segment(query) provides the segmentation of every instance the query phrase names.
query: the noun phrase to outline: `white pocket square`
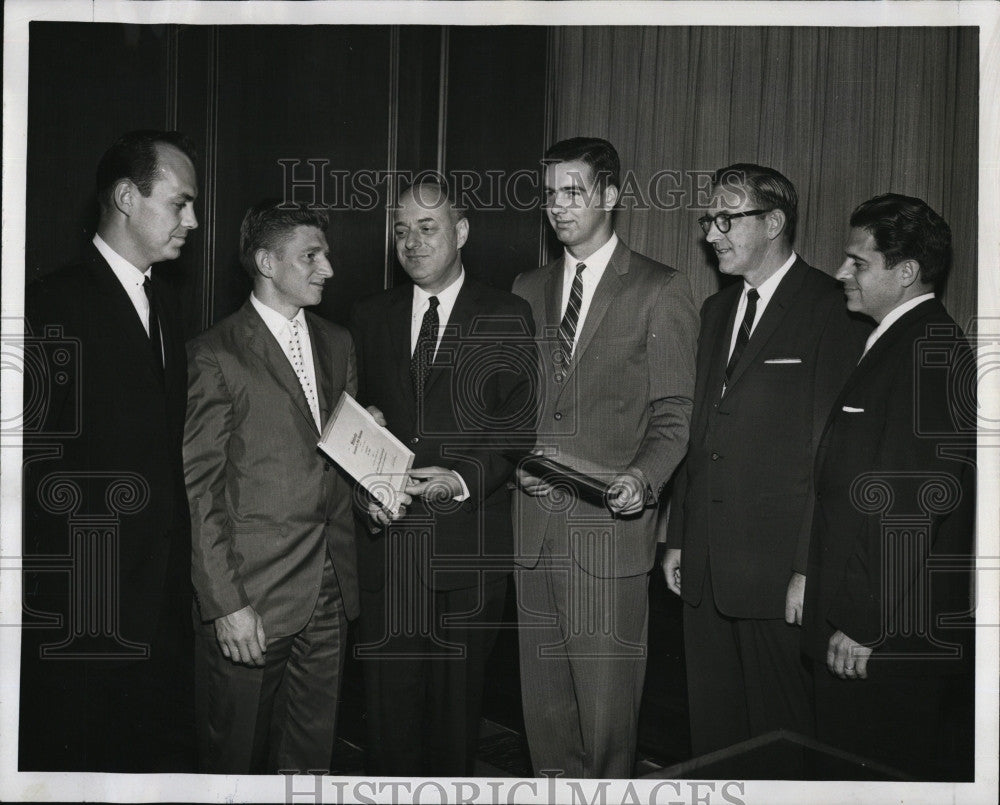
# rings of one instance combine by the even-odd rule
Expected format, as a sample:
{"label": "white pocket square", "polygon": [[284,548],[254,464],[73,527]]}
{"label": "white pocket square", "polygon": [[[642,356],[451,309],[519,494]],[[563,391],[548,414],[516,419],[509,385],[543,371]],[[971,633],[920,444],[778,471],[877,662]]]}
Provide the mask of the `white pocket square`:
{"label": "white pocket square", "polygon": [[845,405],[842,407],[842,411],[848,413],[864,413],[865,409]]}
{"label": "white pocket square", "polygon": [[802,360],[799,358],[772,358],[764,361],[765,364],[801,364]]}

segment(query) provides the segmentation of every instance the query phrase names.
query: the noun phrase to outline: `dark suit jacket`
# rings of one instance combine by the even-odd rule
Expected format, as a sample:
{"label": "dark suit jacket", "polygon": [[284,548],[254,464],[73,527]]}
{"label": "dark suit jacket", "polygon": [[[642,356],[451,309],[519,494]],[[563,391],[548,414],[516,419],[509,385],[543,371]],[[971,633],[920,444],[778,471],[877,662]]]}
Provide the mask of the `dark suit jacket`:
{"label": "dark suit jacket", "polygon": [[[890,326],[856,367],[831,410],[816,460],[816,498],[803,624],[806,652],[825,663],[828,639],[837,628],[853,639],[876,647],[868,669],[944,673],[960,670],[964,664],[940,659],[949,655],[945,644],[962,645],[964,632],[935,623],[941,613],[964,613],[969,609],[968,580],[973,541],[975,509],[976,359],[957,325],[937,300],[921,303]],[[954,565],[950,571],[939,568],[926,577],[928,557]],[[913,550],[908,560],[900,564],[898,547],[906,543]],[[937,656],[937,661],[914,657],[914,651]],[[896,551],[896,558],[886,563],[887,551]],[[897,661],[884,662],[895,652]]]}
{"label": "dark suit jacket", "polygon": [[[553,360],[561,316],[563,256],[541,268],[518,276],[512,289],[531,304],[543,370],[537,445],[552,450],[557,461],[564,454],[605,467],[606,478],[629,469],[641,471],[656,496],[670,478],[686,449],[694,379],[694,351],[697,317],[686,276],[631,250],[620,240],[598,285],[581,330],[570,367],[564,373]],[[564,544],[581,522],[591,531],[596,523],[611,536],[613,547],[584,540],[572,545],[574,562],[589,574],[602,577],[624,577],[647,573],[654,562],[656,509],[648,508],[636,516],[612,518],[606,507],[578,499],[568,506],[518,493],[515,502],[518,536],[518,563],[534,568],[546,536]]]}
{"label": "dark suit jacket", "polygon": [[[158,305],[165,359],[162,377],[155,365],[149,339],[124,289],[98,251],[90,245],[85,261],[45,276],[26,289],[25,313],[34,341],[27,349],[39,371],[26,377],[26,445],[24,546],[25,556],[70,554],[68,518],[84,515],[110,515],[117,520],[119,634],[128,641],[147,643],[153,639],[166,607],[190,607],[190,584],[186,557],[189,552],[189,516],[182,475],[181,446],[186,388],[186,368],[179,312],[169,288],[154,276],[152,281]],[[67,578],[26,576],[26,604],[35,609],[67,612]],[[57,490],[43,482],[52,472],[68,478],[83,492],[71,512],[62,507]],[[59,444],[62,458],[32,460],[34,444]],[[126,477],[117,494],[106,495],[110,481]],[[38,633],[45,643],[58,638],[59,630]],[[47,590],[54,593],[42,600],[33,596]]]}
{"label": "dark suit jacket", "polygon": [[[429,508],[417,498],[402,523],[431,520],[430,553],[435,567],[422,569],[422,578],[435,590],[459,589],[480,584],[483,569],[505,574],[513,568],[509,493],[507,486],[519,456],[526,453],[534,439],[536,365],[530,309],[520,298],[476,282],[466,274],[425,384],[423,406],[418,408],[409,371],[413,286],[408,284],[362,300],[354,306],[351,319],[359,363],[359,402],[378,407],[385,415],[389,430],[415,452],[414,467],[438,465],[459,472],[471,493],[463,503],[449,501]],[[385,534],[371,535],[367,527],[359,532],[359,558],[364,588],[378,591],[384,584]]]}
{"label": "dark suit jacket", "polygon": [[[332,558],[348,618],[357,616],[358,600],[350,484],[317,452],[318,432],[299,380],[280,346],[248,299],[241,309],[188,343],[190,380],[184,447],[184,463],[192,516],[193,578],[202,618],[207,622],[252,604],[263,620],[268,638],[292,635],[304,627],[316,606],[326,553]],[[345,329],[306,312],[317,382],[321,420],[325,422],[343,391],[356,391],[356,370],[351,338]]]}
{"label": "dark suit jacket", "polygon": [[710,555],[715,603],[724,615],[746,618],[783,618],[787,585],[793,571],[805,573],[813,502],[811,472],[816,446],[830,406],[862,350],[869,327],[847,315],[840,283],[798,259],[781,281],[749,340],[724,397],[720,398],[736,310],[744,283],[737,282],[705,300],[702,312],[695,405],[688,456],[676,482],[667,540],[668,547],[681,548],[682,598],[692,606],[700,603]]}

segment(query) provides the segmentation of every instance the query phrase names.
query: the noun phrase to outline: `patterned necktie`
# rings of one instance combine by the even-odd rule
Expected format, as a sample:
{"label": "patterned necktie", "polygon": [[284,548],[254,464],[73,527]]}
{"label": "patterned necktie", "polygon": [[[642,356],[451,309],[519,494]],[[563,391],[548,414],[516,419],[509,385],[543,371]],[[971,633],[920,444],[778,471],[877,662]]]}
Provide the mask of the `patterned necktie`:
{"label": "patterned necktie", "polygon": [[410,373],[414,391],[418,400],[422,399],[424,386],[437,344],[437,337],[439,325],[439,316],[437,310],[440,301],[435,295],[428,298],[429,307],[425,312],[422,320],[416,344],[411,358]]}
{"label": "patterned necktie", "polygon": [[289,340],[290,352],[292,359],[292,364],[301,385],[317,428],[321,429],[318,400],[315,388],[306,371],[300,335],[300,322],[296,320],[289,320],[289,327],[290,335]]}
{"label": "patterned necktie", "polygon": [[163,356],[161,334],[159,322],[154,296],[153,286],[149,277],[144,278],[143,289],[147,297],[149,308],[148,320],[150,344],[156,366],[161,370],[163,369]]}
{"label": "patterned necktie", "polygon": [[575,335],[582,302],[582,274],[587,266],[582,262],[577,264],[576,271],[565,313],[560,324],[558,335],[561,347],[561,353],[562,363],[569,364],[573,352]]}
{"label": "patterned necktie", "polygon": [[726,368],[723,389],[723,394],[748,342],[756,315],[756,308],[759,295],[757,289],[751,288],[746,293],[747,303],[745,313],[739,330],[733,351]]}

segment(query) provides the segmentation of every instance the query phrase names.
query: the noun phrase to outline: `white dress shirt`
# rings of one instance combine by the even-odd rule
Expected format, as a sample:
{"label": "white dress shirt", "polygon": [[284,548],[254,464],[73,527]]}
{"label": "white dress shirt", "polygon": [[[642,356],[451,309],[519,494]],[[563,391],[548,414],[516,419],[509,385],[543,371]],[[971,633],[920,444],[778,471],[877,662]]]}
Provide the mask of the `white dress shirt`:
{"label": "white dress shirt", "polygon": [[[767,306],[781,281],[798,258],[794,250],[786,262],[756,289],[759,295],[756,306],[755,318],[751,327],[751,335],[760,321]],[[738,305],[728,353],[731,358],[735,346],[738,334],[747,306],[747,292],[754,287],[744,280],[743,291]]]}
{"label": "white dress shirt", "polygon": [[[294,361],[291,353],[290,340],[292,331],[290,321],[282,314],[271,308],[262,302],[251,292],[250,301],[278,343],[294,371]],[[306,322],[304,309],[300,308],[292,320],[297,321],[299,325],[299,339],[301,344],[304,370],[313,387],[316,391],[317,407],[319,404],[317,383],[310,335]],[[322,430],[322,423],[314,416],[318,430]]]}
{"label": "white dress shirt", "polygon": [[445,328],[449,320],[458,295],[464,283],[465,274],[463,265],[460,275],[447,288],[436,294],[430,294],[417,286],[413,285],[413,298],[411,312],[411,334],[410,353],[412,358],[418,338],[424,315],[429,307],[429,300],[431,296],[436,296],[439,304],[437,310],[439,321],[438,335],[434,353],[435,357]]}
{"label": "white dress shirt", "polygon": [[[115,251],[101,238],[99,234],[95,234],[92,242],[107,263],[127,294],[148,337],[150,335],[149,328],[149,301],[143,286],[145,279],[151,277],[151,266],[141,269],[133,265]],[[161,349],[163,339],[161,327]]]}
{"label": "white dress shirt", "polygon": [[911,299],[903,303],[888,313],[872,332],[868,338],[862,357],[870,350],[875,343],[891,326],[894,323],[906,313],[921,304],[935,298],[935,293],[927,293]]}
{"label": "white dress shirt", "polygon": [[611,238],[602,246],[585,260],[581,260],[570,254],[568,250],[564,250],[564,269],[560,315],[561,320],[567,308],[578,264],[582,262],[587,266],[581,275],[582,285],[582,296],[580,310],[574,335],[573,347],[574,352],[596,289],[619,241],[616,234],[612,233]]}

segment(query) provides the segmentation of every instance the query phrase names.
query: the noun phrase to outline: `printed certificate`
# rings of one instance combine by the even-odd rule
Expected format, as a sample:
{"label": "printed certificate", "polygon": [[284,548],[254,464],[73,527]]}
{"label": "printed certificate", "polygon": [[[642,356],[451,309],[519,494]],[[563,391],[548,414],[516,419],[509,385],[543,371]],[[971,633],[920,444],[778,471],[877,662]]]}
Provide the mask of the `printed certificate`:
{"label": "printed certificate", "polygon": [[378,424],[368,411],[345,391],[341,396],[332,415],[324,428],[318,447],[356,480],[387,509],[394,514],[398,511],[401,493],[407,485],[407,474],[413,463],[414,453],[387,430]]}

